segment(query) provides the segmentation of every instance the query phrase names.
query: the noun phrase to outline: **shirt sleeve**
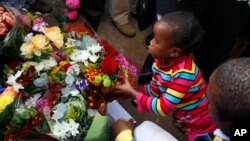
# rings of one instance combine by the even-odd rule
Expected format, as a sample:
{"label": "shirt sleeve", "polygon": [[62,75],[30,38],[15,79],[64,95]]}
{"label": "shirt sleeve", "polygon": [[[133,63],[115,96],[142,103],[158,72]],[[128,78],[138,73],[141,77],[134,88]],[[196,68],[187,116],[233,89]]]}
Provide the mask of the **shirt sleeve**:
{"label": "shirt sleeve", "polygon": [[133,139],[132,134],[132,130],[128,129],[126,130],[125,130],[119,133],[116,138],[115,141],[132,141]]}
{"label": "shirt sleeve", "polygon": [[158,97],[160,95],[152,91],[151,90],[150,85],[152,84],[146,84],[144,85],[138,86],[138,91],[143,94],[146,95],[154,97]]}
{"label": "shirt sleeve", "polygon": [[148,92],[151,92],[151,94],[146,94],[146,95],[140,92],[138,92],[136,98],[138,111],[143,112],[150,112],[159,115],[165,116],[174,109],[175,109],[177,104],[179,104],[182,99],[188,91],[190,87],[193,83],[193,81],[189,81],[185,80],[185,73],[176,73],[166,87],[161,86],[161,88],[155,89],[159,91],[154,91],[154,82],[150,83],[148,87]]}

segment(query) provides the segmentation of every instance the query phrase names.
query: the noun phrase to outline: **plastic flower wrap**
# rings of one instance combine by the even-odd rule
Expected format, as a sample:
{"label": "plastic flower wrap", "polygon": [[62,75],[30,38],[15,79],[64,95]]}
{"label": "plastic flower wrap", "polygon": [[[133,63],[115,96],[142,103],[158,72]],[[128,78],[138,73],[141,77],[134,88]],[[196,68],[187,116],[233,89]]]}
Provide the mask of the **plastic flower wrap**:
{"label": "plastic flower wrap", "polygon": [[13,12],[14,8],[0,3],[0,45],[0,58],[4,60],[5,61],[9,61],[10,59],[14,59],[19,58],[20,52],[19,48],[23,41],[23,35],[22,30],[18,21],[16,18],[15,14]]}
{"label": "plastic flower wrap", "polygon": [[1,102],[0,107],[0,133],[1,131],[0,136],[0,137],[2,136],[1,134],[5,132],[3,131],[6,131],[6,127],[5,127],[7,122],[9,121],[14,111],[14,102],[17,95],[17,94],[14,89],[13,87],[8,87],[6,88],[0,87],[0,104]]}
{"label": "plastic flower wrap", "polygon": [[[113,97],[108,92],[110,88],[123,82],[126,75],[129,76],[132,81],[136,73],[136,68],[128,62],[124,56],[116,51],[111,45],[104,41],[101,41],[87,30],[82,30],[87,28],[82,25],[78,25],[80,30],[74,30],[63,32],[59,27],[49,27],[38,19],[38,23],[42,30],[37,30],[26,35],[20,48],[21,55],[22,59],[4,66],[4,77],[8,85],[13,86],[13,88],[18,94],[18,100],[15,106],[15,112],[5,128],[9,129],[5,131],[5,140],[18,139],[25,135],[29,135],[31,131],[35,131],[48,134],[53,137],[60,140],[98,140],[96,135],[107,138],[107,117],[104,117],[99,114],[105,115],[105,102],[109,100]],[[99,135],[92,130],[100,130],[101,135]],[[103,126],[97,129],[96,125]],[[103,137],[101,140],[105,140]]]}

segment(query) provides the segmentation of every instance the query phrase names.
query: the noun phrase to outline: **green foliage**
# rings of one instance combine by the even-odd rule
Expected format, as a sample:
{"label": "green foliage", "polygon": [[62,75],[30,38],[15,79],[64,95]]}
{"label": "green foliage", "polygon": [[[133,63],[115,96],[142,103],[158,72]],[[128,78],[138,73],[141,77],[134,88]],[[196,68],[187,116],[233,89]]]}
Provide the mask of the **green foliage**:
{"label": "green foliage", "polygon": [[14,111],[14,101],[13,103],[8,105],[8,107],[7,105],[5,109],[0,115],[0,126],[1,124],[0,129],[0,139],[0,141],[2,137],[1,136],[3,136],[3,134],[6,130],[6,125],[13,115]]}
{"label": "green foliage", "polygon": [[53,80],[50,81],[57,83],[64,83],[65,79],[67,75],[66,73],[62,71],[58,71],[57,73],[49,75],[51,76],[49,77]]}

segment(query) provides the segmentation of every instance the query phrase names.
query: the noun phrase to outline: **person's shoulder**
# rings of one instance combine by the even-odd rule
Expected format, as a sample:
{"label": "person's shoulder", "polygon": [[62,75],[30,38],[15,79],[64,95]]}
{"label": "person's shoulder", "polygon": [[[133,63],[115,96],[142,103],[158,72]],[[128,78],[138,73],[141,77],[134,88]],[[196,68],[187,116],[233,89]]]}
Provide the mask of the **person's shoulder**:
{"label": "person's shoulder", "polygon": [[173,78],[179,78],[187,80],[194,80],[196,79],[199,72],[200,71],[198,67],[195,63],[193,58],[191,57],[193,56],[188,55],[187,56],[183,56],[179,62],[176,67],[176,69],[173,69]]}

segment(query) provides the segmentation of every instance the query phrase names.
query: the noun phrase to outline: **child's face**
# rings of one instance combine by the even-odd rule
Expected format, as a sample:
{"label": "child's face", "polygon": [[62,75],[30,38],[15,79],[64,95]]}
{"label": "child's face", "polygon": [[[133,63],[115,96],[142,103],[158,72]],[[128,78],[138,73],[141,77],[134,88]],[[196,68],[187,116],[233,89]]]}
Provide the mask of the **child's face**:
{"label": "child's face", "polygon": [[180,53],[175,51],[180,51],[180,49],[179,48],[175,48],[172,44],[171,27],[167,24],[160,20],[156,22],[153,28],[154,37],[150,42],[150,44],[148,48],[149,49],[149,53],[151,53],[154,58],[161,59],[170,59],[176,57],[178,57],[176,53]]}

